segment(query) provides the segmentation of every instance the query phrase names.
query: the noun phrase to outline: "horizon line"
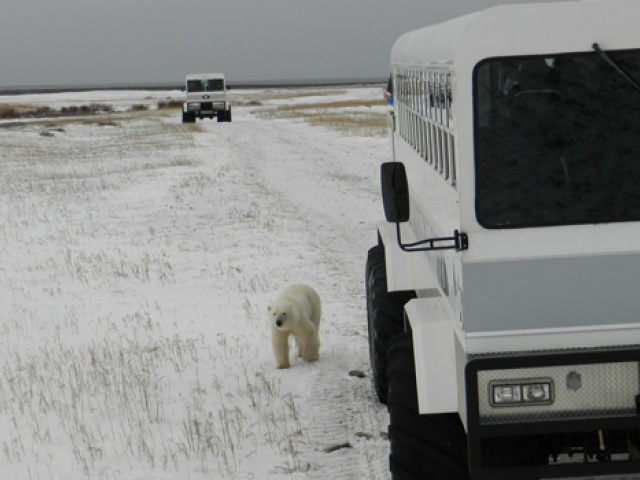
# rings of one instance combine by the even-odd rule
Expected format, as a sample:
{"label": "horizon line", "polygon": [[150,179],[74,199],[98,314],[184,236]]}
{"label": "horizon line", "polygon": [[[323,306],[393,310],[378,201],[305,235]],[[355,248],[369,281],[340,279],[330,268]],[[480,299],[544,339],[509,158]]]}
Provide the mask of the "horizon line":
{"label": "horizon line", "polygon": [[[184,82],[138,82],[126,83],[92,84],[46,85],[36,85],[22,86],[12,85],[0,86],[0,94],[55,93],[81,91],[104,90],[184,90]],[[361,84],[365,85],[383,83],[388,79],[381,77],[357,77],[355,78],[315,79],[285,80],[259,80],[229,81],[227,85],[229,89],[273,88],[320,86],[355,85]]]}

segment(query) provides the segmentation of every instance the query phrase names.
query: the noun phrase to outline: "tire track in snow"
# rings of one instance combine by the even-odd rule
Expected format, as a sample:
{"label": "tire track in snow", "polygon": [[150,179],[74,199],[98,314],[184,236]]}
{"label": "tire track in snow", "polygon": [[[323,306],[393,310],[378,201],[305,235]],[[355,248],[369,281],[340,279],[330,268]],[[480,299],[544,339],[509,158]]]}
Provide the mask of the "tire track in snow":
{"label": "tire track in snow", "polygon": [[303,464],[310,465],[309,479],[356,479],[379,480],[388,478],[387,449],[386,433],[380,429],[387,426],[386,410],[377,404],[369,379],[350,376],[348,372],[353,352],[343,350],[342,352],[332,351],[330,360],[320,360],[313,373],[307,378],[308,394],[304,404],[305,410],[313,414],[302,419],[306,427],[310,448],[302,454]]}
{"label": "tire track in snow", "polygon": [[[349,371],[356,369],[369,373],[362,279],[366,251],[375,238],[375,225],[379,208],[376,180],[371,178],[384,154],[377,159],[359,158],[370,154],[369,146],[362,147],[361,139],[353,139],[303,125],[246,119],[234,122],[234,129],[221,129],[217,132],[237,158],[239,169],[246,172],[246,178],[264,199],[264,208],[274,208],[289,217],[287,221],[302,224],[307,233],[310,255],[323,264],[307,281],[318,281],[325,295],[323,302],[322,347],[320,360],[313,364],[294,364],[294,369],[304,369],[299,405],[301,419],[309,447],[301,447],[300,468],[311,479],[356,479],[377,480],[388,479],[388,443],[386,436],[388,417],[385,407],[378,402],[368,375],[364,378],[349,376]],[[326,292],[331,292],[335,298],[327,298]],[[344,153],[335,159],[336,151]],[[283,375],[295,374],[293,369]]]}

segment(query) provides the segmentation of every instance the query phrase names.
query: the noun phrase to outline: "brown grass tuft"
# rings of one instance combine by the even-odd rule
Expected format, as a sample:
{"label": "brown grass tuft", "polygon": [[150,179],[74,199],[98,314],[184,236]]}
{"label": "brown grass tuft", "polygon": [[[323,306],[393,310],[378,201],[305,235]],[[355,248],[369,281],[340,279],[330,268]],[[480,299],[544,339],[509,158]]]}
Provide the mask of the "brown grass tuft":
{"label": "brown grass tuft", "polygon": [[324,102],[320,99],[298,104],[287,104],[274,107],[267,107],[253,112],[264,118],[277,118],[300,119],[314,126],[329,128],[349,135],[382,137],[388,134],[388,122],[385,114],[379,110],[366,111],[374,107],[385,106],[382,96],[380,100],[348,100]]}
{"label": "brown grass tuft", "polygon": [[173,100],[159,101],[158,104],[158,109],[181,109],[183,104],[183,100],[177,100]]}

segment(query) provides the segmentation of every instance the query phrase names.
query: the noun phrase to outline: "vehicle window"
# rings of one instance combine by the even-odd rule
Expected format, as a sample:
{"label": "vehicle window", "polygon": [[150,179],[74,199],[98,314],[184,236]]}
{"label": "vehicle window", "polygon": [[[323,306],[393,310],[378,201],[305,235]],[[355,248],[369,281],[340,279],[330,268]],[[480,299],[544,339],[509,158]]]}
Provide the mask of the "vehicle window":
{"label": "vehicle window", "polygon": [[207,91],[219,91],[224,90],[224,81],[221,79],[211,79],[213,80],[209,80],[206,87]]}
{"label": "vehicle window", "polygon": [[[636,221],[640,220],[640,93],[624,75],[594,52],[545,57],[496,58],[482,61],[474,71],[475,156],[476,180],[476,213],[479,222],[486,228],[519,228],[524,227]],[[640,50],[606,52],[632,78],[640,81]]]}
{"label": "vehicle window", "polygon": [[204,91],[204,86],[200,80],[191,80],[187,81],[187,90],[190,92],[200,92]]}
{"label": "vehicle window", "polygon": [[204,79],[202,80],[191,80],[187,81],[187,90],[190,92],[199,92],[220,91],[224,90],[224,79]]}

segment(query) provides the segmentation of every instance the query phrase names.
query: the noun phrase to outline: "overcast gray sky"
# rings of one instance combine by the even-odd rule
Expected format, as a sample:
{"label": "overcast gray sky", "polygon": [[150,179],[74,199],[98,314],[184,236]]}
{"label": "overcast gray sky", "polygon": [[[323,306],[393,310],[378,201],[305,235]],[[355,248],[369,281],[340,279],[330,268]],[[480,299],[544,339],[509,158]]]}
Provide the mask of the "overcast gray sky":
{"label": "overcast gray sky", "polygon": [[524,3],[528,0],[177,0],[0,0],[2,15],[0,22],[0,86],[79,85],[182,82],[185,73],[224,72],[230,81],[331,79],[385,77],[389,68],[389,53],[395,39],[404,32],[489,6],[504,3]]}

